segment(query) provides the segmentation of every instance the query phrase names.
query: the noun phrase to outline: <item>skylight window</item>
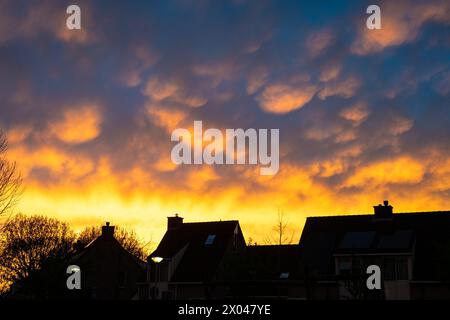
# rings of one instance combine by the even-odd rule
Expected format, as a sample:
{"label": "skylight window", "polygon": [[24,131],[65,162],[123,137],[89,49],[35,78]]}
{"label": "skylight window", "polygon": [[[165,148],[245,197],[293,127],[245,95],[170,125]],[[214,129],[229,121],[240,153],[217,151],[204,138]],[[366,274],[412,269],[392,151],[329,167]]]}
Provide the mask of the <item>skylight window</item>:
{"label": "skylight window", "polygon": [[370,248],[375,237],[375,232],[373,231],[368,231],[366,232],[347,232],[344,236],[340,244],[339,248],[342,249],[368,249]]}
{"label": "skylight window", "polygon": [[212,245],[216,237],[216,235],[214,234],[210,235],[209,234],[205,242],[205,245]]}

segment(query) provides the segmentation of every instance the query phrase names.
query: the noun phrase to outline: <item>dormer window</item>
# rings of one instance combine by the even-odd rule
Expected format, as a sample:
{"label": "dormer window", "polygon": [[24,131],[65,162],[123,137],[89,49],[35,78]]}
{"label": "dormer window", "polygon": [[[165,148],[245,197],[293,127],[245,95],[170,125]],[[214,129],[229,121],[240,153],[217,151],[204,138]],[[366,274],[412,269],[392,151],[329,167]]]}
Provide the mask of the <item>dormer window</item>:
{"label": "dormer window", "polygon": [[214,234],[210,235],[209,234],[205,242],[205,245],[212,245],[216,237],[216,235]]}

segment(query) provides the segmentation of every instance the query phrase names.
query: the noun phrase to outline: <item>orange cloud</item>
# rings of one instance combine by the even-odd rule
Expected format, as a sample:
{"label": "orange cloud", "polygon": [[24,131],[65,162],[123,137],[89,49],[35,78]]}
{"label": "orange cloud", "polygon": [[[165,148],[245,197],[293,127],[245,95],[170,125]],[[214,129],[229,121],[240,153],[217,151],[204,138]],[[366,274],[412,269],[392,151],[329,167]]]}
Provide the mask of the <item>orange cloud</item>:
{"label": "orange cloud", "polygon": [[340,116],[345,119],[351,121],[355,123],[355,125],[358,125],[368,117],[369,113],[367,106],[364,102],[360,102],[350,107],[344,109],[340,112]]}
{"label": "orange cloud", "polygon": [[8,157],[12,160],[16,161],[20,168],[20,171],[25,178],[29,176],[33,169],[37,169],[44,168],[68,180],[76,179],[84,176],[90,173],[94,168],[94,163],[87,157],[79,155],[73,155],[65,153],[64,152],[53,147],[43,147],[32,150],[20,145],[12,146],[8,151]]}
{"label": "orange cloud", "polygon": [[[144,34],[110,34],[103,40],[101,32],[120,31],[111,22],[122,13],[121,7],[110,8],[104,24],[89,25],[89,7],[81,2],[84,28],[81,32],[65,30],[65,8],[46,0],[21,12],[10,11],[13,1],[0,1],[0,44],[12,47],[5,61],[4,83],[2,123],[6,124],[10,145],[8,159],[16,162],[24,178],[25,192],[16,210],[31,214],[38,213],[66,220],[77,227],[108,222],[136,228],[141,237],[157,242],[165,231],[166,217],[177,212],[188,221],[239,219],[246,237],[250,236],[260,244],[271,230],[279,208],[287,214],[297,240],[307,216],[362,213],[372,212],[371,206],[386,198],[392,201],[396,211],[435,210],[449,208],[450,166],[444,140],[437,136],[441,128],[430,128],[429,123],[436,114],[427,111],[416,131],[414,120],[398,114],[416,115],[409,110],[386,106],[379,110],[371,109],[369,104],[380,100],[366,90],[358,90],[371,68],[349,75],[343,68],[354,70],[365,63],[367,59],[352,61],[343,47],[333,46],[337,35],[334,29],[323,29],[309,35],[306,42],[306,60],[270,50],[277,45],[297,56],[298,43],[288,44],[284,36],[273,32],[273,42],[260,45],[269,38],[257,36],[264,30],[276,28],[271,11],[260,27],[258,23],[243,36],[211,39],[212,56],[202,48],[190,48],[193,39],[185,39],[181,47],[190,47],[177,56],[168,52],[181,46],[176,38],[155,42],[155,50],[161,50],[162,63],[151,69],[160,56],[147,46],[152,39],[159,39],[161,21],[150,21],[157,28]],[[280,169],[276,176],[260,176],[259,166],[176,166],[170,159],[170,136],[164,135],[181,126],[193,133],[191,116],[195,115],[216,127],[241,127],[277,124],[282,131]],[[367,54],[416,40],[426,22],[448,22],[448,3],[441,1],[415,3],[400,0],[382,4],[383,31],[359,30],[351,49],[354,54]],[[74,89],[71,95],[104,95],[104,90],[94,90],[96,85],[111,88],[125,85],[130,109],[118,119],[116,110],[107,110],[92,103],[59,110],[42,104],[59,100],[50,93],[43,95],[34,71],[49,66],[47,84],[58,80],[62,69],[74,75],[65,79],[88,79],[82,87],[61,82],[61,90]],[[427,68],[397,70],[400,77],[423,77],[441,96],[432,107],[439,112],[444,96],[448,94],[448,76],[439,65],[440,75],[429,73]],[[56,61],[45,59],[46,45],[36,54],[13,56],[16,49],[35,45],[41,39],[52,47],[55,41],[62,58]],[[352,98],[341,112],[342,101],[330,106],[322,102],[297,114],[288,114],[309,104],[317,93],[322,100],[332,96]],[[422,134],[425,142],[427,132],[436,136],[441,148],[429,153],[427,145],[418,147],[412,140],[414,134]],[[106,84],[91,76],[98,66],[111,81]],[[100,100],[115,103],[124,91],[120,88]],[[115,50],[113,66],[100,55],[110,49]],[[255,113],[247,95],[252,96],[266,115]],[[375,117],[384,110],[383,127],[377,131]],[[317,76],[288,77],[307,70],[317,72]],[[226,110],[218,108],[231,99],[235,99],[236,105]],[[392,157],[367,164],[383,152]],[[132,25],[144,30],[148,21],[137,21]],[[249,8],[250,18],[266,12]],[[138,111],[140,98],[134,95],[140,91],[146,100]],[[348,34],[343,32],[338,44],[345,46]],[[442,39],[440,33],[429,38],[429,43]],[[60,65],[69,59],[73,65],[69,68]],[[38,121],[45,115],[50,122],[46,124]],[[414,99],[414,95],[407,95],[399,100]],[[87,85],[90,92],[77,92]],[[211,105],[212,113],[201,106]],[[340,23],[335,16],[331,23]]]}
{"label": "orange cloud", "polygon": [[335,142],[340,143],[344,143],[355,140],[358,138],[357,132],[353,129],[349,129],[351,130],[344,130],[342,131],[338,134],[337,135],[335,139]]}
{"label": "orange cloud", "polygon": [[177,101],[191,107],[195,108],[203,106],[209,101],[205,98],[200,96],[184,96],[186,97],[181,97],[177,99]]}
{"label": "orange cloud", "polygon": [[269,73],[267,69],[265,68],[260,68],[250,74],[247,80],[247,92],[250,96],[251,95],[257,92],[268,80]]}
{"label": "orange cloud", "polygon": [[204,97],[191,93],[187,93],[181,86],[174,81],[168,80],[163,80],[158,77],[151,77],[148,81],[144,89],[143,93],[147,96],[151,98],[155,101],[160,102],[167,99],[167,100],[171,101],[194,108],[200,107],[205,105],[209,101]]}
{"label": "orange cloud", "polygon": [[317,127],[313,127],[306,131],[304,135],[305,138],[309,140],[320,141],[327,139],[338,134],[342,131],[342,127],[337,125],[333,125],[335,126],[329,126],[326,128]]}
{"label": "orange cloud", "polygon": [[312,165],[310,169],[312,173],[316,174],[321,177],[328,178],[343,173],[347,170],[347,165],[344,160],[337,158],[337,159],[322,161]]}
{"label": "orange cloud", "polygon": [[323,100],[331,96],[340,96],[345,98],[349,98],[355,95],[356,91],[358,90],[361,85],[361,81],[354,77],[350,77],[342,81],[336,81],[332,83],[327,83],[323,89],[318,93],[319,98]]}
{"label": "orange cloud", "polygon": [[262,93],[258,96],[257,100],[258,100],[262,109],[270,113],[276,113],[281,114],[290,112],[301,108],[310,101],[316,92],[316,87],[307,83],[303,83],[295,85],[279,83],[266,86]]}
{"label": "orange cloud", "polygon": [[335,64],[328,66],[323,69],[320,75],[320,81],[324,82],[328,82],[336,79],[339,75],[342,69],[342,66],[338,64]]}
{"label": "orange cloud", "polygon": [[200,167],[199,166],[196,170],[192,170],[189,174],[186,182],[188,186],[194,190],[203,190],[208,188],[207,186],[212,182],[220,178],[218,176],[214,171],[214,167],[205,165]]}
{"label": "orange cloud", "polygon": [[151,77],[148,81],[144,90],[144,94],[148,96],[157,101],[160,101],[172,96],[179,90],[178,86],[174,82],[168,81],[162,81],[157,77]]}
{"label": "orange cloud", "polygon": [[154,125],[164,128],[169,134],[174,130],[179,127],[183,120],[185,120],[187,116],[186,112],[172,108],[172,109],[165,108],[161,106],[155,105],[148,105],[146,108],[147,113]]}
{"label": "orange cloud", "polygon": [[89,106],[73,107],[64,111],[62,118],[54,122],[49,125],[50,132],[54,134],[58,139],[66,143],[73,144],[78,144],[90,141],[98,137],[101,132],[102,117],[98,107],[93,105],[87,105]]}
{"label": "orange cloud", "polygon": [[64,42],[71,43],[81,43],[83,44],[88,43],[94,40],[94,38],[92,34],[88,33],[88,29],[86,25],[85,24],[83,29],[77,30],[70,30],[62,23],[61,23],[56,27],[55,33],[57,38]]}
{"label": "orange cloud", "polygon": [[[345,157],[359,154],[350,151],[336,156],[335,160],[326,160],[305,166],[283,162],[276,176],[259,176],[257,167],[237,166],[230,169],[235,178],[226,183],[227,179],[217,173],[217,167],[204,166],[177,168],[175,180],[162,181],[155,174],[157,168],[135,166],[124,172],[114,171],[107,156],[95,164],[84,158],[71,156],[55,149],[39,149],[34,151],[22,147],[11,149],[10,157],[17,159],[19,167],[25,174],[26,191],[18,209],[27,213],[41,213],[69,221],[82,227],[86,223],[100,224],[107,221],[136,228],[141,237],[148,240],[159,241],[165,230],[165,217],[177,212],[189,221],[240,219],[245,234],[261,244],[275,221],[278,207],[288,215],[291,226],[295,230],[297,242],[306,216],[371,212],[371,205],[387,196],[393,201],[397,211],[441,209],[450,203],[441,197],[433,196],[434,192],[448,188],[448,184],[444,178],[450,174],[450,163],[444,159],[428,164],[408,156],[401,156],[369,165],[356,167],[356,171],[339,186],[327,186],[316,180],[315,176],[325,179],[347,173],[357,163]],[[49,186],[26,174],[39,167],[46,167],[65,178]],[[426,172],[430,172],[434,178],[428,183],[403,195],[400,187],[390,188],[390,184],[413,185],[424,184]],[[343,187],[361,187],[360,193],[340,196],[338,190]],[[167,158],[160,161],[163,174],[175,172],[169,168],[163,168],[171,162]],[[78,167],[86,164],[85,168]]]}
{"label": "orange cloud", "polygon": [[122,85],[128,87],[136,87],[142,83],[142,73],[157,62],[160,56],[153,50],[149,48],[148,44],[138,43],[134,43],[130,45],[129,51],[132,53],[133,59],[125,63],[123,69],[119,71],[118,78],[118,82]]}
{"label": "orange cloud", "polygon": [[197,76],[206,77],[210,78],[212,87],[216,87],[223,81],[232,79],[236,75],[239,70],[239,67],[230,62],[222,61],[219,63],[203,64],[199,64],[193,67],[193,74]]}
{"label": "orange cloud", "polygon": [[306,43],[307,47],[309,51],[312,56],[316,56],[323,52],[332,42],[333,40],[333,35],[330,29],[325,29],[318,32],[316,32],[312,34],[307,38]]}
{"label": "orange cloud", "polygon": [[8,3],[2,2],[0,13],[0,42],[7,41],[17,37],[30,38],[34,38],[42,34],[48,34],[52,35],[57,39],[66,43],[79,44],[85,44],[95,41],[97,37],[92,31],[93,20],[91,14],[91,8],[89,4],[85,2],[81,5],[82,9],[82,26],[81,30],[69,30],[66,26],[67,15],[64,6],[55,6],[53,2],[49,1],[41,1],[38,5],[28,6],[21,17],[11,13],[12,9]]}
{"label": "orange cloud", "polygon": [[400,184],[413,184],[421,182],[425,173],[425,167],[421,162],[409,157],[405,156],[395,159],[382,161],[363,167],[357,168],[355,174],[348,179],[345,184],[347,186],[364,186],[369,185],[372,187],[393,183]]}
{"label": "orange cloud", "polygon": [[362,23],[357,36],[351,47],[351,52],[359,55],[363,55],[382,51],[384,48],[410,42],[415,40],[419,34],[422,26],[429,21],[444,23],[450,23],[450,16],[448,13],[450,9],[450,3],[447,1],[431,1],[424,3],[416,3],[412,1],[402,1],[385,1],[381,6],[381,20],[382,28],[379,30],[370,30],[366,28],[365,21]]}
{"label": "orange cloud", "polygon": [[177,164],[173,163],[169,155],[167,155],[164,157],[159,159],[154,165],[155,170],[162,172],[169,172],[175,170],[178,166]]}
{"label": "orange cloud", "polygon": [[8,142],[11,144],[16,144],[21,142],[27,138],[32,132],[32,127],[21,125],[22,126],[17,126],[10,129],[7,133]]}
{"label": "orange cloud", "polygon": [[413,120],[398,116],[392,119],[391,118],[391,123],[389,127],[389,132],[396,136],[400,135],[408,131],[412,128],[414,124]]}

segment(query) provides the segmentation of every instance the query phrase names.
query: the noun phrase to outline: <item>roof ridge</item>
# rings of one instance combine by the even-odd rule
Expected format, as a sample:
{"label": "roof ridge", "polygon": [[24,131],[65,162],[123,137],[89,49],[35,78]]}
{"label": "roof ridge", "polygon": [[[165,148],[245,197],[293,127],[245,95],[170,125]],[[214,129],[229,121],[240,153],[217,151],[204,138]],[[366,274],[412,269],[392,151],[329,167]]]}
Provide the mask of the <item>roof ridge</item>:
{"label": "roof ridge", "polygon": [[201,224],[214,223],[231,222],[239,222],[239,220],[214,220],[212,221],[207,221],[191,222],[183,222],[183,225],[188,224]]}
{"label": "roof ridge", "polygon": [[255,247],[259,248],[266,247],[296,247],[301,246],[297,243],[293,243],[289,244],[277,244],[261,245],[250,245],[246,247]]}
{"label": "roof ridge", "polygon": [[[317,216],[310,216],[306,218],[308,219],[312,218],[315,219],[320,218],[320,219],[324,218],[328,218],[349,217],[356,217],[375,216],[373,215],[375,214],[372,213],[368,214],[347,214],[337,215]],[[404,215],[423,214],[430,214],[443,213],[450,214],[450,210],[437,210],[435,211],[425,211],[405,212],[394,212],[393,215]]]}

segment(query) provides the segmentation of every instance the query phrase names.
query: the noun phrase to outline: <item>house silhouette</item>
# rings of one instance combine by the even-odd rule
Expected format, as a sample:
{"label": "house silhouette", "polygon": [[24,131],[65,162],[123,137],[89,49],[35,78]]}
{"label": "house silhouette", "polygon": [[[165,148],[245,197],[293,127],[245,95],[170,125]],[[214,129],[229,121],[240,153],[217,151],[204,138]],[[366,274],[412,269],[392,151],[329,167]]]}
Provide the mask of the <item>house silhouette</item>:
{"label": "house silhouette", "polygon": [[[246,246],[238,221],[184,223],[180,216],[169,217],[167,230],[157,249],[149,257],[147,263],[147,277],[145,282],[139,284],[140,299],[208,299],[241,298],[310,299],[450,299],[450,211],[401,213],[393,214],[393,208],[387,201],[375,207],[373,214],[317,217],[308,217],[298,245]],[[368,265],[380,266],[382,287],[378,290],[369,290],[366,285]]]}
{"label": "house silhouette", "polygon": [[[314,284],[310,298],[317,299],[350,299],[354,298],[393,299],[450,299],[450,211],[402,213],[393,214],[393,208],[386,200],[383,205],[374,206],[374,214],[341,216],[308,217],[300,241],[303,259]],[[366,268],[370,265],[380,266],[382,279],[382,289],[368,291],[364,284],[367,277]],[[363,281],[362,290],[357,298],[349,292],[349,286],[356,281]]]}
{"label": "house silhouette", "polygon": [[[189,299],[240,299],[245,298],[268,299],[306,299],[311,300],[334,299],[450,299],[450,211],[394,213],[391,205],[386,200],[383,204],[375,206],[372,214],[317,217],[307,218],[299,243],[294,245],[275,245],[255,246],[247,245],[238,221],[186,222],[178,215],[167,218],[167,229],[156,250],[151,253],[145,262],[138,259],[124,249],[114,237],[114,227],[107,224],[102,227],[102,235],[75,253],[65,264],[79,266],[82,271],[82,290],[73,290],[68,296],[77,298],[100,299],[182,300]],[[366,285],[368,265],[380,267],[381,289],[369,290]]]}
{"label": "house silhouette", "polygon": [[145,277],[145,262],[140,260],[123,248],[114,236],[115,227],[110,225],[107,221],[106,226],[102,226],[102,232],[100,236],[95,239],[85,247],[80,248],[76,253],[64,263],[68,265],[75,265],[79,267],[81,271],[81,290],[71,290],[68,295],[76,298],[107,300],[117,299],[126,300],[134,298],[137,293],[137,283]]}
{"label": "house silhouette", "polygon": [[140,284],[140,299],[206,299],[224,296],[225,285],[228,271],[227,267],[233,264],[232,260],[243,254],[246,244],[238,221],[224,221],[206,222],[184,223],[182,218],[177,215],[173,217],[168,217],[167,230],[156,250],[148,257],[147,266],[147,278],[145,282]]}

